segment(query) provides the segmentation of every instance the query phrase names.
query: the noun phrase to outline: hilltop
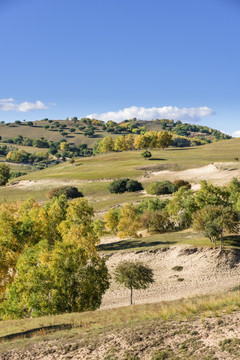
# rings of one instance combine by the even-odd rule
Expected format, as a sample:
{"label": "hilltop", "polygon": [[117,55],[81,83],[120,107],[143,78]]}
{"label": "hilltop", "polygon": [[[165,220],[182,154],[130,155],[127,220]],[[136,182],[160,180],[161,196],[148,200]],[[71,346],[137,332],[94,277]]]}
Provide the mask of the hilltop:
{"label": "hilltop", "polygon": [[[85,118],[79,119],[73,118],[70,120],[50,120],[46,119],[26,122],[15,121],[15,123],[6,123],[1,122],[0,127],[0,135],[3,142],[15,143],[21,145],[29,145],[28,139],[39,139],[42,137],[51,142],[59,141],[63,139],[73,145],[87,144],[91,149],[98,140],[110,135],[113,137],[124,134],[139,134],[149,130],[156,131],[161,131],[166,130],[177,136],[190,139],[194,145],[198,145],[220,140],[228,139],[232,137],[225,134],[218,130],[205,126],[189,124],[185,124],[180,121],[176,121],[164,119],[158,119],[151,121],[138,120],[134,119],[126,120],[120,123],[116,123],[110,120],[106,124],[102,121]],[[22,142],[13,142],[19,135],[24,138]],[[188,146],[192,143],[184,142],[178,146]]]}

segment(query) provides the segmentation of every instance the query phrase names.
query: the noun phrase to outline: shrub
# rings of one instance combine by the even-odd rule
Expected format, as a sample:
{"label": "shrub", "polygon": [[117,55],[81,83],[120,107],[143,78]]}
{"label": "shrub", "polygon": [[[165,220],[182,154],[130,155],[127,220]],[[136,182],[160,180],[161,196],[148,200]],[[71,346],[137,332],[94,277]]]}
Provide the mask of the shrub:
{"label": "shrub", "polygon": [[120,194],[126,192],[134,192],[138,191],[143,190],[142,184],[139,182],[135,180],[131,180],[127,178],[123,179],[119,179],[114,181],[110,184],[108,188],[110,193],[116,193]]}
{"label": "shrub", "polygon": [[182,271],[183,269],[183,267],[181,266],[174,266],[172,269],[172,270],[177,271]]}
{"label": "shrub", "polygon": [[129,192],[134,192],[143,190],[143,187],[141,183],[136,180],[128,180],[126,184],[126,190]]}
{"label": "shrub", "polygon": [[72,199],[81,197],[85,196],[75,187],[71,186],[63,186],[55,188],[54,188],[50,190],[47,194],[47,197],[50,199],[54,197],[60,197],[61,195],[65,195],[67,199]]}
{"label": "shrub", "polygon": [[126,187],[127,181],[130,179],[120,179],[116,180],[111,183],[110,184],[108,188],[110,193],[118,193],[118,194],[126,192]]}
{"label": "shrub", "polygon": [[151,152],[146,150],[147,151],[145,151],[142,153],[141,154],[142,157],[146,159],[151,157],[152,156]]}
{"label": "shrub", "polygon": [[162,181],[158,182],[155,182],[151,184],[147,187],[147,193],[153,195],[171,194],[177,190],[175,185],[169,181]]}
{"label": "shrub", "polygon": [[185,187],[187,189],[191,189],[191,185],[188,181],[182,180],[177,180],[173,181],[173,184],[176,186],[177,190],[181,187]]}

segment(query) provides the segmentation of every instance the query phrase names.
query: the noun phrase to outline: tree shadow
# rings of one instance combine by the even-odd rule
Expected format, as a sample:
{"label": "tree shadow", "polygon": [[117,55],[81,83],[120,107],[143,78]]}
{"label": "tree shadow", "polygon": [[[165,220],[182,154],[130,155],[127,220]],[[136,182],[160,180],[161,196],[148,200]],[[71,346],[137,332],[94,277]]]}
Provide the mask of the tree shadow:
{"label": "tree shadow", "polygon": [[150,158],[147,160],[152,161],[163,161],[168,159],[160,158]]}
{"label": "tree shadow", "polygon": [[224,245],[229,246],[239,247],[240,249],[240,235],[233,234],[235,235],[229,235],[224,237]]}
{"label": "tree shadow", "polygon": [[195,147],[190,147],[186,148],[172,148],[166,149],[169,151],[183,151],[194,150],[198,149]]}
{"label": "tree shadow", "polygon": [[152,247],[162,245],[172,245],[176,243],[175,241],[168,241],[162,242],[164,241],[149,241],[147,242],[143,240],[138,239],[130,240],[132,239],[128,240],[119,240],[121,241],[111,243],[98,245],[97,248],[100,251],[113,251],[131,249],[145,247]]}

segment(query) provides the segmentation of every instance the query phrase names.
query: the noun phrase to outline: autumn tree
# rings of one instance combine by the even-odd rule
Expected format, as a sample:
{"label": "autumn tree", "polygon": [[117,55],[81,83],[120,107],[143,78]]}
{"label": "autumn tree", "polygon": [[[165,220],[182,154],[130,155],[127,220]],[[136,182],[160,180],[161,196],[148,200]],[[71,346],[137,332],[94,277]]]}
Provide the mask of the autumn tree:
{"label": "autumn tree", "polygon": [[104,221],[105,219],[106,227],[111,231],[109,232],[117,234],[117,229],[119,222],[120,214],[120,210],[118,209],[110,209],[104,216]]}
{"label": "autumn tree", "polygon": [[126,204],[120,211],[119,222],[117,229],[118,229],[118,235],[120,238],[129,237],[133,236],[134,237],[138,237],[137,232],[141,227],[141,225],[139,219],[139,214],[137,210],[137,208],[130,204]]}
{"label": "autumn tree", "polygon": [[104,138],[99,144],[99,151],[103,153],[113,151],[114,146],[114,142],[111,136],[108,136]]}
{"label": "autumn tree", "polygon": [[115,279],[118,283],[123,285],[130,290],[130,305],[132,305],[133,289],[145,289],[154,282],[153,274],[153,270],[149,267],[141,262],[124,261],[117,266],[115,270]]}
{"label": "autumn tree", "polygon": [[166,131],[162,131],[164,132],[158,132],[157,136],[156,147],[162,149],[164,149],[168,147],[172,144],[172,134],[171,134]]}

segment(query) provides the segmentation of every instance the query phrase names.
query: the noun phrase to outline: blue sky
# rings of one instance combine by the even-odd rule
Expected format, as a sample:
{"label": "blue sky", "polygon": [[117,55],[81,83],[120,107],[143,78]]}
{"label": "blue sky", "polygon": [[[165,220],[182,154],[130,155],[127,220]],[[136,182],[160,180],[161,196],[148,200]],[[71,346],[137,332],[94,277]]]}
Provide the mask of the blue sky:
{"label": "blue sky", "polygon": [[139,118],[166,117],[208,125],[231,134],[240,130],[240,1],[236,0],[78,0],[0,0],[0,31],[1,35],[0,80],[0,121],[30,120],[46,118],[63,119],[67,117],[92,115],[104,119],[110,117],[117,120],[135,116]]}

